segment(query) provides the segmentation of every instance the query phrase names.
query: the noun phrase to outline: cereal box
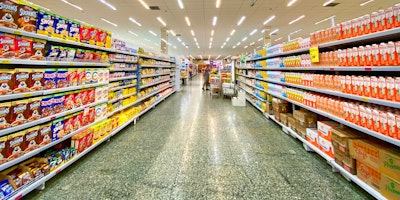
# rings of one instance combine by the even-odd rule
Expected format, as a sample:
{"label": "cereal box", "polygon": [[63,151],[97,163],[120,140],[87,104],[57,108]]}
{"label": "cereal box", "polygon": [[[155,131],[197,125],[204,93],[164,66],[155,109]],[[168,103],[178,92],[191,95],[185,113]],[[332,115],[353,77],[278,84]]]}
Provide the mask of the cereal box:
{"label": "cereal box", "polygon": [[32,57],[32,45],[33,39],[28,37],[21,36],[17,36],[16,39],[16,54],[15,58],[20,59],[28,59]]}
{"label": "cereal box", "polygon": [[73,107],[77,108],[82,106],[83,105],[82,94],[82,90],[77,90],[78,91],[75,91],[74,96],[74,100],[75,106]]}
{"label": "cereal box", "polygon": [[38,136],[39,138],[39,131],[40,127],[38,126],[34,126],[36,127],[29,128],[24,136],[24,143],[22,147],[23,151],[24,149],[25,153],[27,153],[37,148],[38,147],[37,140]]}
{"label": "cereal box", "polygon": [[51,121],[50,123],[43,124],[40,126],[38,140],[37,139],[37,143],[39,146],[43,146],[51,142],[52,128],[51,130],[52,125]]}
{"label": "cereal box", "polygon": [[29,103],[28,99],[25,99],[21,100],[13,101],[11,104],[11,126],[15,127],[16,126],[20,125],[27,122],[28,110],[28,103]]}
{"label": "cereal box", "polygon": [[67,61],[68,57],[68,49],[70,48],[65,47],[61,47],[60,45],[59,49],[59,53],[56,59],[56,60],[61,61]]}
{"label": "cereal box", "polygon": [[15,39],[16,39],[15,35],[13,35],[5,33],[0,33],[0,58],[14,58],[16,53],[15,51],[16,51]]}
{"label": "cereal box", "polygon": [[96,40],[98,36],[99,31],[100,30],[94,27],[91,27],[89,31],[89,44],[96,45]]}
{"label": "cereal box", "polygon": [[10,135],[8,135],[7,143],[6,145],[8,148],[8,159],[11,160],[15,159],[23,155],[24,153],[22,148],[24,140],[24,136],[26,131],[19,131],[21,132],[14,133]]}
{"label": "cereal box", "polygon": [[77,69],[73,68],[69,68],[68,71],[67,81],[71,87],[73,86],[77,86]]}
{"label": "cereal box", "polygon": [[1,137],[0,138],[0,164],[2,164],[8,161],[7,157],[8,155],[8,150],[7,152],[8,148],[6,147],[7,137],[8,136],[3,136]]}
{"label": "cereal box", "polygon": [[11,102],[2,102],[4,103],[0,103],[0,130],[5,129],[11,127]]}
{"label": "cereal box", "polygon": [[69,87],[68,78],[68,69],[64,68],[60,68],[58,69],[57,70],[56,87],[58,88],[62,88]]}
{"label": "cereal box", "polygon": [[74,114],[73,121],[73,131],[75,131],[82,127],[82,112],[78,112]]}
{"label": "cereal box", "polygon": [[10,0],[4,0],[0,2],[0,26],[3,26],[9,28],[17,29],[18,27],[16,19],[18,19],[18,5],[12,1]]}
{"label": "cereal box", "polygon": [[14,86],[14,80],[13,78],[14,74],[14,70],[10,69],[0,69],[0,95],[11,94],[13,90],[12,90]]}
{"label": "cereal box", "polygon": [[28,108],[28,114],[27,118],[29,122],[37,120],[41,118],[41,102],[42,98],[40,97],[37,97],[29,99]]}
{"label": "cereal box", "polygon": [[22,93],[30,91],[29,87],[28,86],[30,85],[30,81],[29,77],[31,71],[32,70],[23,68],[19,68],[15,70],[14,77],[14,82],[13,93]]}
{"label": "cereal box", "polygon": [[44,76],[44,83],[45,89],[55,89],[56,87],[57,71],[57,69],[45,69]]}
{"label": "cereal box", "polygon": [[30,73],[29,81],[28,86],[31,92],[32,91],[38,91],[43,90],[44,82],[44,69],[33,69]]}
{"label": "cereal box", "polygon": [[86,25],[81,25],[80,28],[80,40],[82,43],[86,43],[89,44],[90,36],[90,28],[91,30],[90,26]]}
{"label": "cereal box", "polygon": [[54,114],[56,114],[64,111],[64,105],[65,97],[65,93],[58,93],[60,94],[55,94],[53,97],[53,106]]}
{"label": "cereal box", "polygon": [[76,49],[74,48],[65,48],[67,51],[67,56],[66,60],[71,62],[74,61],[76,52]]}
{"label": "cereal box", "polygon": [[46,117],[50,116],[54,114],[53,105],[53,96],[51,95],[46,96],[42,97],[41,105],[42,117]]}
{"label": "cereal box", "polygon": [[69,23],[68,40],[74,41],[76,42],[80,42],[80,24],[77,22],[73,20],[70,20]]}
{"label": "cereal box", "polygon": [[81,68],[80,67],[77,71],[77,84],[78,86],[83,85],[85,85],[86,79],[85,81],[86,74],[86,70]]}
{"label": "cereal box", "polygon": [[45,35],[51,37],[52,37],[55,32],[55,18],[54,14],[51,13],[43,10],[39,10],[38,12],[37,31],[38,34]]}
{"label": "cereal box", "polygon": [[17,19],[18,28],[24,31],[31,32],[36,32],[37,18],[37,10],[29,6],[20,4],[19,6],[18,4],[18,21]]}
{"label": "cereal box", "polygon": [[69,25],[69,20],[61,16],[57,16],[59,15],[55,16],[55,21],[54,19],[55,26],[55,30],[54,37],[58,38],[67,39],[68,37],[69,29],[68,31]]}
{"label": "cereal box", "polygon": [[65,95],[64,106],[65,110],[70,110],[74,108],[74,97],[75,99],[74,94],[73,92],[66,92]]}
{"label": "cereal box", "polygon": [[108,34],[107,32],[103,30],[99,30],[97,34],[96,43],[97,47],[98,46],[104,47],[105,46]]}
{"label": "cereal box", "polygon": [[65,135],[67,135],[73,132],[73,127],[74,117],[76,116],[72,115],[68,115],[70,116],[64,117],[65,121],[64,122],[64,127]]}
{"label": "cereal box", "polygon": [[64,118],[60,118],[58,119],[53,121],[52,124],[52,141],[55,141],[62,138],[65,134],[64,129],[64,122],[65,122]]}
{"label": "cereal box", "polygon": [[46,41],[44,40],[37,39],[33,39],[32,48],[32,55],[30,59],[35,60],[44,60],[45,58],[45,49]]}

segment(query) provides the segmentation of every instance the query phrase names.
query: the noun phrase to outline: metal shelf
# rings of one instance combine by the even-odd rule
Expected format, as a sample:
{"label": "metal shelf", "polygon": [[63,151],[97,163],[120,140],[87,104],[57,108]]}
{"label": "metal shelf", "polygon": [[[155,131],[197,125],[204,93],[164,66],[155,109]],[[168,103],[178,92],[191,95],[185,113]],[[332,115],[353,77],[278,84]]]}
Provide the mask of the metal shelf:
{"label": "metal shelf", "polygon": [[237,75],[245,77],[259,80],[263,81],[267,81],[267,79],[260,78],[246,75],[241,74],[237,74]]}
{"label": "metal shelf", "polygon": [[131,93],[133,94],[125,95],[123,96],[115,99],[109,100],[108,103],[113,103],[117,101],[125,99],[132,96],[136,95],[138,93]]}
{"label": "metal shelf", "polygon": [[111,82],[123,80],[131,79],[135,79],[138,77],[136,76],[129,76],[125,77],[113,78],[109,80]]}
{"label": "metal shelf", "polygon": [[248,91],[248,90],[243,88],[243,87],[240,86],[238,87],[250,94],[258,99],[263,102],[266,102],[266,100],[261,98],[262,97],[259,97],[254,94],[250,91]]}
{"label": "metal shelf", "polygon": [[258,90],[265,92],[268,92],[263,89],[253,85],[247,83],[242,81],[238,80],[239,81],[242,83],[243,83]]}
{"label": "metal shelf", "polygon": [[138,61],[134,62],[136,61],[124,60],[111,60],[110,58],[110,62],[117,63],[126,63],[139,64]]}
{"label": "metal shelf", "polygon": [[368,129],[347,121],[343,119],[333,115],[305,105],[301,103],[288,99],[280,94],[279,94],[272,92],[267,92],[270,94],[274,96],[285,100],[299,106],[318,114],[329,118],[359,131],[367,134],[381,140],[388,142],[397,146],[400,147],[400,140],[395,139],[393,138],[374,131]]}
{"label": "metal shelf", "polygon": [[103,100],[101,101],[100,101],[89,104],[76,108],[59,113],[56,114],[51,116],[46,117],[30,122],[17,126],[8,128],[6,129],[0,130],[0,136],[3,136],[8,134],[14,132],[22,130],[41,124],[54,120],[61,117],[75,113],[85,109],[86,108],[105,103],[109,102],[107,100]]}
{"label": "metal shelf", "polygon": [[165,75],[169,75],[171,73],[162,73],[160,74],[154,74],[141,76],[141,78],[145,78],[159,76]]}
{"label": "metal shelf", "polygon": [[396,72],[400,71],[400,66],[368,66],[348,67],[342,66],[344,67],[335,66],[337,67],[327,66],[321,66],[319,67],[278,67],[258,68],[246,68],[246,70],[256,70],[273,71],[277,70],[282,71],[369,71],[391,71]]}
{"label": "metal shelf", "polygon": [[281,56],[289,55],[293,54],[304,53],[309,51],[309,48],[301,48],[303,49],[299,49],[286,52],[271,54],[263,57],[255,58],[247,60],[246,61],[246,62],[255,61],[264,60],[270,58]]}
{"label": "metal shelf", "polygon": [[130,71],[137,71],[137,69],[133,69],[127,68],[129,69],[119,68],[113,68],[115,69],[110,69],[110,72],[119,72],[123,71],[121,72]]}
{"label": "metal shelf", "polygon": [[158,81],[154,83],[147,84],[142,86],[140,86],[140,90],[141,89],[155,85],[161,83],[171,80],[169,79],[163,79],[165,80]]}
{"label": "metal shelf", "polygon": [[3,64],[9,64],[24,65],[28,65],[47,66],[92,66],[105,67],[110,66],[110,63],[92,62],[87,62],[59,61],[55,61],[37,60],[17,59],[8,59],[0,58],[0,63]]}
{"label": "metal shelf", "polygon": [[140,67],[153,68],[171,68],[171,66],[169,65],[154,65],[151,64],[147,65],[140,65]]}
{"label": "metal shelf", "polygon": [[135,87],[137,85],[135,84],[128,84],[130,85],[121,86],[113,88],[109,88],[109,91],[114,91],[122,89],[131,87]]}
{"label": "metal shelf", "polygon": [[260,108],[253,102],[247,97],[245,97],[248,102],[250,103],[261,112],[264,113],[264,111]]}

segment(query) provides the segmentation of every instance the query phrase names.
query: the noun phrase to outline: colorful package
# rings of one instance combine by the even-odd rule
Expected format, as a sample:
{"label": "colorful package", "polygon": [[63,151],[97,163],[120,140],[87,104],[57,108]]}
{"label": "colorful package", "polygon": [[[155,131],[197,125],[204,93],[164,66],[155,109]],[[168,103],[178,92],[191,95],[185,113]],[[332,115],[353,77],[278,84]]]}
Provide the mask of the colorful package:
{"label": "colorful package", "polygon": [[4,33],[0,33],[0,58],[14,58],[16,53],[15,51],[16,51],[15,39],[16,39],[15,35]]}
{"label": "colorful package", "polygon": [[50,116],[54,114],[53,105],[53,96],[51,95],[46,96],[42,97],[41,106],[42,113],[42,117],[46,117]]}
{"label": "colorful package", "polygon": [[68,40],[74,41],[76,42],[80,42],[80,24],[78,22],[71,20],[69,22]]}
{"label": "colorful package", "polygon": [[43,90],[44,82],[44,74],[45,70],[43,69],[33,69],[30,73],[30,80],[28,84],[30,91],[38,91]]}
{"label": "colorful package", "polygon": [[69,87],[68,78],[68,69],[64,68],[60,68],[58,69],[57,70],[56,87],[58,88],[62,88]]}
{"label": "colorful package", "polygon": [[61,61],[67,61],[68,57],[68,49],[70,48],[64,47],[59,47],[59,53],[56,60]]}
{"label": "colorful package", "polygon": [[60,113],[64,111],[64,107],[65,95],[64,93],[58,93],[60,94],[55,94],[53,97],[53,106],[54,114]]}
{"label": "colorful package", "polygon": [[52,124],[52,141],[55,141],[62,138],[65,134],[64,129],[64,122],[65,122],[64,118],[60,118],[58,119],[53,121]]}
{"label": "colorful package", "polygon": [[37,39],[33,39],[32,48],[32,55],[30,59],[35,60],[44,60],[45,58],[45,49],[46,41],[44,40]]}
{"label": "colorful package", "polygon": [[60,53],[60,47],[58,46],[51,45],[50,49],[47,52],[46,56],[47,60],[52,61],[56,61]]}
{"label": "colorful package", "polygon": [[96,40],[98,35],[99,29],[95,28],[96,27],[91,27],[89,33],[89,44],[94,45],[96,45]]}
{"label": "colorful package", "polygon": [[30,69],[20,68],[19,68],[15,70],[14,75],[14,79],[13,77],[14,82],[13,93],[22,93],[30,91],[29,87],[28,87],[30,83],[29,75],[31,71]]}
{"label": "colorful package", "polygon": [[15,58],[20,59],[27,59],[31,58],[32,54],[32,47],[33,39],[28,37],[22,36],[17,36],[16,39],[16,53]]}
{"label": "colorful package", "polygon": [[50,143],[51,142],[52,128],[52,123],[50,122],[51,123],[42,124],[40,127],[39,132],[39,136],[37,142],[37,143],[39,146],[43,146]]}
{"label": "colorful package", "polygon": [[28,114],[27,118],[29,122],[37,120],[41,118],[41,105],[42,97],[35,97],[30,99],[28,105]]}
{"label": "colorful package", "polygon": [[77,75],[77,69],[73,68],[69,68],[68,70],[68,74],[67,81],[68,82],[70,87],[75,86],[79,85],[78,84]]}
{"label": "colorful package", "polygon": [[80,41],[83,43],[85,43],[89,44],[90,36],[90,28],[91,30],[90,26],[86,25],[81,26],[83,25],[81,25],[80,28]]}
{"label": "colorful package", "polygon": [[20,4],[19,6],[18,4],[18,21],[17,19],[18,28],[24,31],[31,32],[36,32],[37,18],[37,10],[29,6]]}
{"label": "colorful package", "polygon": [[68,31],[69,25],[69,20],[61,16],[56,15],[54,22],[55,24],[55,30],[54,37],[63,39],[67,39],[68,37],[69,29]]}
{"label": "colorful package", "polygon": [[70,62],[74,61],[76,52],[76,49],[74,48],[66,48],[67,50],[67,56],[66,60]]}
{"label": "colorful package", "polygon": [[1,18],[0,22],[0,26],[3,26],[9,28],[17,29],[18,28],[17,21],[14,19],[18,19],[18,5],[12,1],[8,0],[3,0],[2,2],[1,0],[0,13],[0,18]]}
{"label": "colorful package", "polygon": [[74,102],[75,94],[71,91],[72,92],[67,92],[65,93],[64,106],[65,110],[69,110],[73,109],[75,105],[74,105],[75,103]]}
{"label": "colorful package", "polygon": [[47,36],[52,37],[55,31],[55,18],[54,14],[51,13],[43,10],[39,10],[38,12],[37,29],[37,33],[42,35],[46,35]]}

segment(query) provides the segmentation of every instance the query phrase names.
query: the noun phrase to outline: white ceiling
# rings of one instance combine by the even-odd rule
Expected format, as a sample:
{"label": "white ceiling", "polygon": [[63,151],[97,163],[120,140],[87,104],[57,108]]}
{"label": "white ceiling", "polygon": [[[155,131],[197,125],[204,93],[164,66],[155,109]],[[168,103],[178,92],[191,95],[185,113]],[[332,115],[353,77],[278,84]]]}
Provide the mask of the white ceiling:
{"label": "white ceiling", "polygon": [[[299,29],[303,30],[293,35],[291,39],[299,37],[308,37],[310,32],[330,27],[330,20],[316,25],[314,23],[335,14],[337,23],[358,17],[393,5],[400,2],[396,0],[377,0],[361,7],[360,4],[368,0],[337,0],[333,3],[341,3],[335,7],[323,7],[322,4],[328,0],[298,0],[291,7],[287,7],[289,0],[221,0],[220,8],[216,8],[216,0],[182,0],[185,9],[179,9],[178,0],[142,0],[150,6],[160,6],[160,11],[146,10],[138,0],[105,0],[117,8],[116,12],[97,0],[67,0],[79,6],[84,10],[81,11],[59,0],[30,0],[34,3],[45,7],[57,14],[73,19],[78,19],[93,25],[113,32],[113,36],[137,45],[153,52],[159,52],[161,40],[160,33],[163,26],[156,18],[161,17],[166,23],[168,28],[181,35],[181,40],[190,47],[186,49],[174,36],[170,35],[168,40],[171,44],[168,54],[179,56],[193,55],[197,58],[201,55],[207,59],[209,54],[214,58],[219,55],[223,57],[229,55],[236,55],[246,52],[251,52],[258,46],[263,45],[263,40],[258,41],[264,34],[260,32],[264,27],[263,22],[273,15],[277,17],[267,24],[272,30],[279,29],[276,35],[271,36],[273,44],[286,41],[288,34]],[[237,30],[222,50],[221,47],[233,29]],[[201,49],[198,49],[190,30],[194,31]],[[131,17],[142,24],[141,28],[127,19]],[[211,49],[209,49],[211,30],[215,31]],[[292,25],[288,23],[302,15],[306,16]],[[118,28],[101,20],[101,17],[118,25]],[[247,17],[239,27],[237,23],[241,16]],[[186,15],[190,18],[191,28],[186,24],[185,19]],[[214,16],[218,17],[216,26],[212,26],[212,20]],[[250,36],[250,32],[255,29],[259,29],[254,35]],[[132,30],[138,37],[127,32]],[[150,34],[149,30],[155,32],[157,36]],[[274,40],[281,37],[284,39],[276,42]],[[249,37],[246,41],[242,42],[243,37]],[[242,43],[234,49],[233,48],[238,42]],[[254,46],[250,46],[251,42],[255,42]],[[254,6],[249,6],[255,1]],[[246,50],[243,46],[249,46]]]}

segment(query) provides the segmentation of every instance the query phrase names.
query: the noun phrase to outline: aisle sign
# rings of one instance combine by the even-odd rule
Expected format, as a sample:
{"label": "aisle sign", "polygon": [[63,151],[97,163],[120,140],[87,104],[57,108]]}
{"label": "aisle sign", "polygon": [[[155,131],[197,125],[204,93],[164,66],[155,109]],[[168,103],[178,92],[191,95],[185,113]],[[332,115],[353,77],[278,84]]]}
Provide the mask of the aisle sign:
{"label": "aisle sign", "polygon": [[314,46],[316,47],[311,47],[309,51],[310,51],[310,55],[312,63],[316,63],[319,62],[319,50],[318,46]]}

